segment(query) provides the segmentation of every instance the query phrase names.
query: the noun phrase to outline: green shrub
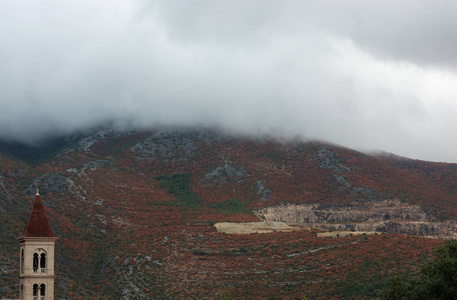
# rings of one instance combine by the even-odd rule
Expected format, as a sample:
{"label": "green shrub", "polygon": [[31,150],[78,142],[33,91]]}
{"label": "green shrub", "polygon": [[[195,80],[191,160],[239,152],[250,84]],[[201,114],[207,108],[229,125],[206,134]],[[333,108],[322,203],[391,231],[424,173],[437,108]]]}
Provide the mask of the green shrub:
{"label": "green shrub", "polygon": [[176,196],[176,198],[170,203],[171,205],[189,207],[198,207],[203,206],[204,200],[198,195],[191,191],[189,184],[190,178],[190,174],[176,174],[172,175],[165,175],[154,177],[166,191]]}

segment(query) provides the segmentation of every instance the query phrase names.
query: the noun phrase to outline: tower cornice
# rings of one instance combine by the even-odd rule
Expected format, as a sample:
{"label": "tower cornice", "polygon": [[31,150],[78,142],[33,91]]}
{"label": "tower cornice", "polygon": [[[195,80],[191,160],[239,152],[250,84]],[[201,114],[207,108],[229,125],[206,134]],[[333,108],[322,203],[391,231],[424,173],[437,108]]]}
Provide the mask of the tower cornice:
{"label": "tower cornice", "polygon": [[54,243],[60,238],[55,236],[51,237],[33,237],[25,236],[21,236],[16,239],[20,242],[19,243],[27,242],[25,241],[32,243],[34,242],[41,243],[45,242]]}

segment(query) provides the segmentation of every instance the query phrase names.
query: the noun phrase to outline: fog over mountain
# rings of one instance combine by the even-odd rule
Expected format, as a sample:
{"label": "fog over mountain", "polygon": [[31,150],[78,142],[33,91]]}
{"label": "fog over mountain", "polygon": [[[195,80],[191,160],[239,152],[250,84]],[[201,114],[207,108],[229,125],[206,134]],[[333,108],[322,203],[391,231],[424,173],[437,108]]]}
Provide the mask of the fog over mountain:
{"label": "fog over mountain", "polygon": [[34,144],[48,136],[69,133],[110,121],[142,127],[158,125],[215,126],[237,133],[259,135],[271,135],[325,140],[361,150],[380,149],[409,157],[429,160],[457,162],[457,141],[453,135],[457,128],[457,4],[453,1],[268,1],[144,1],[140,0],[88,1],[10,1],[2,1],[0,13],[0,138]]}

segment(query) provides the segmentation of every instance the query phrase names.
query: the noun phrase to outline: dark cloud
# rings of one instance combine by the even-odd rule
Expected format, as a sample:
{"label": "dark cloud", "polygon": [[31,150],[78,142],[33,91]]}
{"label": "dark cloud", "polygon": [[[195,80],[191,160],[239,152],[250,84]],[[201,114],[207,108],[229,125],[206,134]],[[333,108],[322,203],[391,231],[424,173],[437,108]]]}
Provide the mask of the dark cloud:
{"label": "dark cloud", "polygon": [[384,1],[380,2],[352,1],[169,1],[47,1],[3,2],[0,14],[0,137],[33,143],[51,134],[61,134],[111,121],[139,126],[166,125],[196,125],[217,126],[236,132],[255,135],[270,134],[322,139],[360,149],[377,148],[402,155],[434,160],[457,161],[457,155],[452,150],[456,145],[450,135],[457,125],[454,117],[457,109],[454,99],[457,95],[456,53],[452,51],[457,42],[457,5],[450,1]]}

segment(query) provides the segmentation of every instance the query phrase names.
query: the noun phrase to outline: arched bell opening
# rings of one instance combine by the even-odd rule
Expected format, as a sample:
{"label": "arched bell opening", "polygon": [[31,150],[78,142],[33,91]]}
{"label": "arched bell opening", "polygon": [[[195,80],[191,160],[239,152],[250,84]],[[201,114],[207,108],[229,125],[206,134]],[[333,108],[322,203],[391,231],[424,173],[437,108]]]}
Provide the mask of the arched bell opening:
{"label": "arched bell opening", "polygon": [[24,272],[24,249],[22,249],[21,252],[21,267],[20,271],[21,269],[21,274],[25,273]]}
{"label": "arched bell opening", "polygon": [[39,288],[38,284],[34,284],[33,287],[33,300],[37,300],[38,298],[38,286]]}
{"label": "arched bell opening", "polygon": [[45,298],[45,284],[41,284],[40,287],[40,300],[44,300]]}
{"label": "arched bell opening", "polygon": [[41,284],[41,285],[35,283],[33,286],[33,300],[45,300],[46,290],[46,288],[45,284]]}
{"label": "arched bell opening", "polygon": [[39,262],[38,255],[39,254],[35,253],[33,255],[33,271],[34,273],[38,273],[38,268]]}
{"label": "arched bell opening", "polygon": [[46,254],[44,253],[43,252],[40,256],[40,269],[41,273],[46,273]]}
{"label": "arched bell opening", "polygon": [[47,273],[47,258],[46,251],[43,249],[36,249],[33,255],[33,273]]}

